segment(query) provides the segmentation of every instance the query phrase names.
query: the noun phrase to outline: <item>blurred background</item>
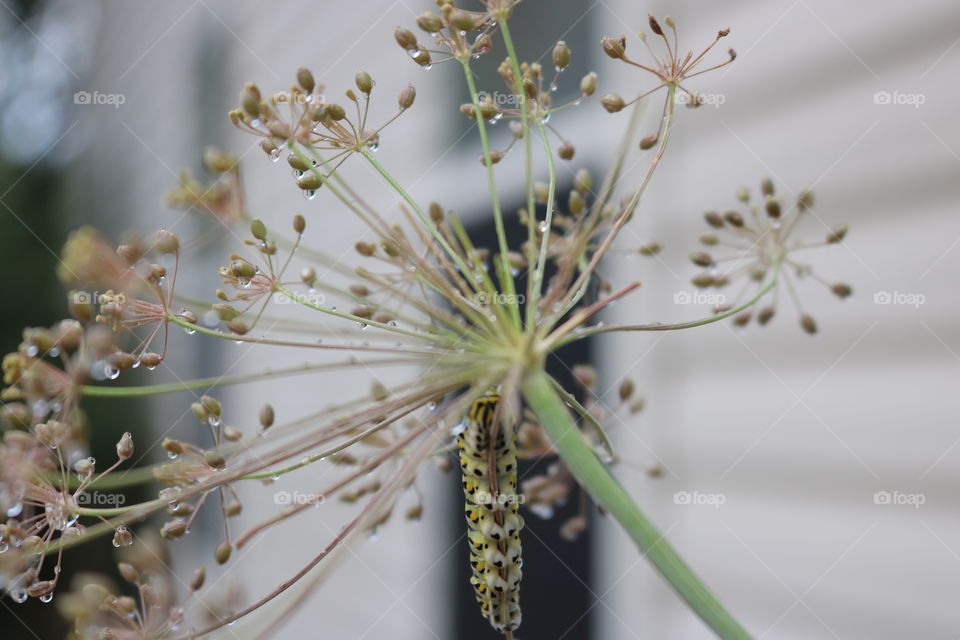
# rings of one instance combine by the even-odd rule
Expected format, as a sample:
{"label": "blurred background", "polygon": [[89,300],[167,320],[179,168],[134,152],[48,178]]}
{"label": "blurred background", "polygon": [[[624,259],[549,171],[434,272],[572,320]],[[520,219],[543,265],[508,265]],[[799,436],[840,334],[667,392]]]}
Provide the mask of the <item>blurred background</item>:
{"label": "blurred background", "polygon": [[[740,57],[730,66],[689,82],[713,103],[681,112],[664,163],[605,271],[616,284],[641,279],[644,288],[609,311],[607,322],[678,321],[705,316],[710,305],[682,304],[696,270],[687,259],[705,228],[702,211],[735,206],[735,188],[771,177],[782,195],[814,189],[817,206],[796,233],[819,241],[837,223],[852,226],[846,242],[808,255],[820,275],[852,285],[855,295],[842,303],[814,281],[800,282],[799,299],[821,328],[817,336],[806,336],[785,296],[771,325],[742,331],[722,322],[695,331],[599,338],[566,364],[591,360],[601,373],[602,398],[613,407],[621,379],[631,376],[647,401],[643,414],[609,426],[624,462],[616,472],[669,539],[746,627],[760,638],[956,638],[960,633],[960,515],[958,509],[960,334],[956,277],[960,269],[960,128],[955,117],[960,56],[960,5],[934,0],[866,4],[815,0],[646,2],[525,0],[515,12],[520,56],[548,64],[552,45],[562,37],[573,49],[574,63],[564,79],[572,92],[587,70],[600,72],[600,90],[631,97],[651,87],[652,77],[602,56],[598,39],[645,30],[647,12],[674,15],[684,49],[701,50],[723,26]],[[4,270],[1,344],[12,351],[24,325],[48,325],[63,316],[65,304],[53,270],[68,231],[90,223],[117,240],[123,230],[167,228],[188,239],[210,224],[162,205],[182,166],[202,175],[201,150],[213,144],[243,155],[250,213],[280,226],[299,210],[326,247],[349,249],[364,231],[323,194],[308,203],[292,185],[287,167],[270,163],[251,138],[232,129],[225,116],[247,80],[267,91],[286,89],[303,64],[337,96],[363,68],[377,81],[372,122],[394,114],[396,94],[409,82],[417,85],[416,107],[383,133],[379,158],[420,201],[435,199],[456,210],[482,235],[490,219],[478,140],[457,106],[467,98],[458,69],[444,64],[425,71],[406,59],[391,35],[434,3],[399,0],[264,3],[212,0],[150,3],[1,0],[0,13],[0,266]],[[346,553],[332,582],[320,587],[274,634],[282,637],[391,638],[494,638],[470,601],[458,481],[427,469],[418,484],[428,506],[420,523],[391,522],[378,537]],[[650,568],[615,524],[599,516],[577,544],[559,540],[562,513],[549,520],[527,517],[521,638],[709,638],[710,634]],[[244,604],[268,592],[316,554],[353,510],[331,502],[248,547],[211,579],[216,597]],[[194,437],[189,393],[158,402],[93,405],[93,454],[107,458],[120,432],[135,431],[141,453],[166,434]],[[318,375],[219,393],[232,415],[252,416],[265,400],[283,409],[285,420],[318,408],[316,402],[368,388],[369,377]],[[177,335],[168,366],[149,382],[241,372],[300,362],[296,356]],[[600,174],[620,140],[627,114],[607,115],[594,99],[550,121],[578,147],[575,160],[560,165],[562,187],[581,166]],[[4,638],[59,638],[66,632],[48,604],[3,601],[0,613]],[[192,259],[180,293],[211,300],[218,266],[237,241],[228,235]],[[280,508],[269,500],[278,488],[315,490],[324,471],[309,469],[268,488],[246,488],[243,520],[250,525]],[[221,532],[212,517],[176,549],[172,565],[184,571],[211,560]],[[372,204],[397,215],[396,196],[362,165],[344,169]],[[524,198],[519,152],[497,167],[508,211]],[[68,570],[111,570],[111,549],[93,543],[67,561]],[[499,48],[479,68],[481,90],[502,90],[495,72]],[[665,245],[657,258],[640,258],[628,250],[652,239]],[[656,128],[656,100],[643,125]],[[625,184],[640,178],[636,163]]]}

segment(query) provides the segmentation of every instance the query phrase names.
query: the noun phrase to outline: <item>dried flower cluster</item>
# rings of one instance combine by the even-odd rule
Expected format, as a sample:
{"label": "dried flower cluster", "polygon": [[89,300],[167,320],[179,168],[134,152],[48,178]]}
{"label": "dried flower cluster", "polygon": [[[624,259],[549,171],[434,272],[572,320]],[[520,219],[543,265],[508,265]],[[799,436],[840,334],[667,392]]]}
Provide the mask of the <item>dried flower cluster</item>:
{"label": "dried flower cluster", "polygon": [[[494,247],[476,247],[457,216],[436,201],[422,207],[374,156],[386,127],[415,104],[414,86],[400,88],[397,114],[378,127],[367,124],[375,80],[361,70],[341,103],[328,100],[308,69],[300,68],[289,91],[267,95],[249,83],[229,120],[260,141],[271,160],[285,159],[308,199],[324,188],[375,237],[355,242],[355,266],[322,252],[322,234],[311,233],[312,213],[291,214],[288,229],[273,228],[247,212],[238,158],[209,148],[203,158],[216,179],[205,185],[185,172],[167,203],[228,225],[246,238],[208,277],[213,294],[208,304],[182,297],[175,289],[185,259],[207,248],[213,233],[183,243],[169,230],[127,239],[114,249],[99,233],[85,228],[73,234],[65,247],[60,277],[69,290],[71,316],[50,328],[28,328],[18,349],[3,359],[0,503],[9,518],[0,530],[0,583],[15,601],[52,597],[65,549],[107,535],[122,552],[118,571],[139,597],[90,577],[61,600],[80,638],[198,638],[256,612],[353,539],[383,527],[404,500],[406,520],[425,517],[416,482],[425,466],[446,468],[459,453],[465,482],[474,587],[487,620],[508,639],[519,624],[520,535],[523,521],[516,501],[503,500],[521,489],[532,512],[546,517],[581,484],[581,512],[560,527],[571,540],[586,527],[591,499],[621,522],[670,581],[691,580],[673,569],[681,564],[664,540],[647,549],[633,527],[640,517],[605,467],[618,460],[604,429],[643,408],[630,381],[623,382],[612,410],[596,392],[597,373],[587,366],[576,367],[577,388],[568,390],[545,373],[546,358],[564,345],[604,332],[690,328],[734,314],[738,324],[781,279],[792,290],[781,264],[811,277],[790,255],[811,245],[789,243],[788,237],[812,202],[805,194],[788,211],[764,182],[763,203],[747,212],[706,215],[715,232],[701,238],[708,246],[728,246],[739,252],[734,270],[719,269],[729,259],[696,253],[694,262],[711,270],[694,280],[700,286],[722,286],[738,276],[760,284],[760,294],[721,315],[682,325],[591,325],[603,308],[639,287],[601,278],[597,268],[616,243],[663,158],[682,82],[733,60],[700,70],[705,54],[730,31],[724,28],[702,53],[680,55],[674,20],[648,20],[668,52],[649,68],[627,57],[625,38],[602,40],[607,55],[655,74],[659,86],[629,102],[609,93],[599,102],[614,113],[664,87],[668,94],[657,131],[640,139],[640,149],[653,151],[640,184],[622,185],[623,161],[634,149],[635,118],[607,175],[598,185],[584,168],[560,205],[554,156],[571,161],[576,149],[547,122],[551,115],[595,95],[598,74],[584,76],[577,100],[554,107],[551,95],[572,55],[562,41],[552,50],[553,74],[518,58],[508,23],[518,0],[485,0],[482,11],[468,11],[438,0],[438,13],[426,12],[415,21],[431,45],[401,27],[393,37],[421,68],[442,62],[461,66],[472,101],[460,109],[477,123],[497,242]],[[161,447],[169,460],[110,475],[133,454],[133,436],[125,434],[116,445],[117,460],[100,473],[86,451],[84,397],[134,396],[211,387],[209,380],[170,385],[122,386],[129,369],[167,367],[166,353],[201,338],[262,345],[321,358],[315,362],[260,373],[219,377],[212,387],[289,376],[402,366],[413,375],[390,387],[374,381],[368,392],[296,417],[266,402],[257,416],[247,416],[210,395],[197,396],[190,408],[210,438],[193,442],[164,438]],[[210,609],[184,631],[187,603],[176,598],[156,544],[181,544],[201,510],[217,509],[225,531],[211,558],[220,565],[230,562],[233,550],[330,497],[357,505],[356,514],[301,571],[258,601]],[[228,524],[242,510],[238,483],[266,482],[316,463],[332,466],[329,484],[240,533]],[[528,235],[517,247],[508,244],[494,165],[516,144],[528,160],[541,151],[549,167],[545,178],[528,167],[526,205],[515,213]],[[350,158],[376,171],[404,202],[400,219],[386,219],[338,170]],[[476,57],[490,51],[498,38],[509,53],[499,68],[510,108],[481,98],[470,67]],[[153,481],[165,485],[151,501],[108,508],[87,504],[90,494]],[[712,626],[736,624],[703,588],[689,603]],[[502,117],[510,118],[513,140],[503,152],[490,148],[486,126]],[[519,481],[516,460],[556,457],[545,474]],[[283,317],[280,298],[322,318],[320,324]],[[185,597],[213,601],[204,590],[205,568],[197,566]],[[848,285],[830,285],[839,297],[850,295]],[[845,230],[834,231],[826,242],[839,242]],[[653,244],[638,248],[647,255],[661,250]]]}

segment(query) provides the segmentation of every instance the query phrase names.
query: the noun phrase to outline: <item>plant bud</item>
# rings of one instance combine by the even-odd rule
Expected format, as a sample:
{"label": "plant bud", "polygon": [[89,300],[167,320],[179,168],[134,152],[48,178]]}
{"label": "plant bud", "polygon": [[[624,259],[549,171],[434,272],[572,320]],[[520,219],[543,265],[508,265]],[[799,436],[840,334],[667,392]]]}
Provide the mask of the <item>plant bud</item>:
{"label": "plant bud", "polygon": [[169,254],[176,253],[179,249],[179,239],[172,233],[165,230],[158,230],[156,236],[156,240],[155,245],[158,251],[163,254]]}
{"label": "plant bud", "polygon": [[639,255],[646,256],[651,256],[655,255],[661,251],[662,247],[659,243],[655,242],[650,242],[639,246],[638,251]]}
{"label": "plant bud", "polygon": [[775,308],[771,306],[770,307],[766,307],[759,312],[757,319],[760,325],[766,325],[772,319],[775,314]]}
{"label": "plant bud", "polygon": [[122,562],[118,564],[118,571],[125,580],[131,583],[137,583],[139,580],[140,574],[134,566],[128,563]]}
{"label": "plant bud", "polygon": [[265,225],[261,219],[258,218],[251,221],[251,233],[253,237],[259,240],[265,240],[267,232]]}
{"label": "plant bud", "polygon": [[307,94],[312,93],[315,87],[315,83],[313,75],[309,69],[301,66],[297,69],[296,74],[298,84]]}
{"label": "plant bud", "polygon": [[713,266],[714,262],[710,255],[706,253],[702,252],[690,254],[690,258],[693,263],[699,266],[706,267]]}
{"label": "plant bud", "polygon": [[621,111],[625,106],[625,102],[622,97],[616,94],[611,93],[603,96],[600,100],[601,104],[606,111],[610,113],[615,113]]}
{"label": "plant bud", "polygon": [[814,197],[812,192],[808,191],[804,191],[799,195],[797,205],[798,209],[801,213],[809,210],[813,205],[814,201]]}
{"label": "plant bud", "polygon": [[191,591],[198,591],[202,588],[205,581],[206,576],[206,572],[204,567],[200,567],[195,570],[192,578],[189,586],[190,586]]}
{"label": "plant bud", "polygon": [[418,43],[415,35],[409,30],[399,28],[395,30],[394,35],[396,42],[404,49],[408,51],[415,50],[418,48]]}
{"label": "plant bud", "polygon": [[409,85],[403,89],[399,95],[398,102],[400,109],[403,110],[409,109],[414,103],[416,96],[416,90],[413,85]]}
{"label": "plant bud", "polygon": [[185,521],[175,520],[174,521],[170,521],[164,524],[160,531],[161,538],[169,539],[176,539],[181,537],[187,532],[187,524]]}
{"label": "plant bud", "polygon": [[711,227],[718,228],[722,228],[724,225],[723,219],[717,212],[713,211],[707,211],[704,215],[706,221]]}
{"label": "plant bud", "polygon": [[840,243],[845,237],[848,231],[848,225],[841,225],[836,227],[826,238],[826,242],[830,244]]}
{"label": "plant bud", "polygon": [[622,35],[620,39],[615,39],[608,37],[602,38],[601,43],[602,49],[610,58],[617,59],[623,59],[625,55],[626,39]]}
{"label": "plant bud", "polygon": [[635,387],[633,381],[628,378],[623,380],[620,386],[618,391],[619,397],[622,402],[626,401],[632,396]]}
{"label": "plant bud", "polygon": [[761,183],[761,193],[765,196],[774,196],[774,184],[770,178],[764,178]]}
{"label": "plant bud", "polygon": [[261,109],[260,103],[262,98],[259,90],[255,84],[247,83],[243,90],[241,98],[241,105],[245,113],[252,118],[259,118]]}
{"label": "plant bud", "polygon": [[140,363],[149,369],[152,369],[159,365],[162,361],[162,358],[159,354],[151,352],[147,352],[140,356]]}
{"label": "plant bud", "polygon": [[724,213],[724,218],[730,225],[734,227],[739,228],[744,226],[744,220],[741,214],[733,210],[729,210]]}
{"label": "plant bud", "polygon": [[664,35],[661,27],[656,19],[652,14],[648,14],[648,22],[650,27],[653,32],[658,35]]}
{"label": "plant bud", "polygon": [[372,91],[374,84],[371,76],[365,71],[359,71],[355,77],[355,83],[358,89],[364,94],[368,96]]}
{"label": "plant bud", "polygon": [[639,146],[641,150],[647,150],[653,147],[658,141],[659,137],[658,133],[652,133],[643,137],[640,142]]}
{"label": "plant bud", "polygon": [[117,443],[116,446],[117,455],[120,460],[125,460],[131,457],[134,452],[134,445],[132,435],[130,432],[125,432]]}
{"label": "plant bud", "polygon": [[776,199],[772,198],[768,198],[765,205],[765,210],[768,216],[774,219],[779,219],[781,215],[781,208],[779,203]]}
{"label": "plant bud", "polygon": [[849,297],[852,293],[852,289],[849,285],[842,283],[837,283],[832,286],[831,290],[838,298],[843,299]]}
{"label": "plant bud", "polygon": [[371,257],[374,253],[376,248],[374,244],[360,241],[355,244],[355,250],[361,255],[367,257]]}
{"label": "plant bud", "polygon": [[590,72],[581,79],[580,86],[581,94],[585,96],[591,96],[596,92],[598,81],[597,74],[594,72]]}
{"label": "plant bud", "polygon": [[561,159],[570,161],[574,157],[575,153],[575,147],[571,144],[565,141],[558,149],[558,155]]}
{"label": "plant bud", "polygon": [[435,33],[440,31],[444,27],[443,19],[429,11],[428,11],[418,17],[416,21],[419,28],[428,33]]}
{"label": "plant bud", "polygon": [[275,414],[273,407],[268,402],[262,406],[259,412],[259,421],[262,429],[266,430],[274,424]]}
{"label": "plant bud", "polygon": [[229,542],[223,542],[215,549],[215,557],[218,564],[223,565],[229,560],[232,551],[232,547]]}
{"label": "plant bud", "polygon": [[554,66],[559,70],[565,69],[569,65],[571,57],[571,51],[564,41],[559,41],[554,48],[552,56]]}
{"label": "plant bud", "polygon": [[805,314],[801,316],[801,325],[805,332],[812,335],[817,333],[818,328],[816,323],[812,316]]}

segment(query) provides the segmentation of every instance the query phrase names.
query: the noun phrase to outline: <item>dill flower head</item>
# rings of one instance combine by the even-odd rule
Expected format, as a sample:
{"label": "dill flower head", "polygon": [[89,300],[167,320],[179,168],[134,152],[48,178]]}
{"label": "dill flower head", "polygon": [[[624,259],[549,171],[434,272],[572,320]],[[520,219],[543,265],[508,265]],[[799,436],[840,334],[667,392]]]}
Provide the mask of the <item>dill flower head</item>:
{"label": "dill flower head", "polygon": [[[416,103],[412,84],[399,88],[397,113],[379,126],[368,123],[368,106],[378,90],[371,75],[360,70],[340,102],[329,100],[309,69],[299,68],[290,90],[267,95],[249,83],[229,118],[237,128],[256,137],[271,160],[285,160],[299,189],[311,200],[321,188],[364,225],[371,240],[359,240],[349,261],[327,255],[312,212],[292,214],[287,225],[269,225],[246,208],[238,158],[210,149],[203,160],[216,177],[208,186],[183,173],[167,204],[216,219],[242,239],[206,277],[212,293],[208,301],[189,300],[176,290],[183,261],[208,245],[212,235],[184,242],[167,230],[129,239],[113,249],[102,235],[85,228],[70,237],[59,276],[70,288],[70,317],[49,328],[27,328],[21,346],[3,359],[0,503],[10,518],[0,529],[0,544],[17,550],[0,558],[4,588],[17,600],[48,597],[58,584],[63,549],[103,535],[123,551],[118,569],[137,599],[95,579],[66,597],[64,607],[82,637],[193,639],[209,634],[261,609],[354,539],[385,526],[408,496],[405,520],[427,518],[415,484],[424,468],[461,466],[473,586],[484,618],[508,640],[519,625],[522,521],[518,491],[528,494],[531,512],[548,517],[578,483],[608,513],[622,523],[641,549],[713,629],[726,637],[744,637],[738,624],[697,580],[606,468],[619,460],[604,429],[620,411],[633,415],[643,407],[630,380],[621,383],[618,406],[609,410],[595,393],[596,371],[582,365],[574,370],[578,387],[569,390],[546,372],[547,359],[572,342],[603,333],[687,329],[745,312],[782,281],[793,291],[782,266],[812,277],[791,255],[809,246],[788,239],[813,202],[806,194],[786,209],[765,182],[762,206],[706,216],[715,231],[702,239],[709,246],[730,246],[747,265],[725,274],[719,269],[728,258],[695,253],[694,262],[711,270],[694,281],[701,286],[723,286],[741,274],[750,282],[767,281],[751,300],[713,317],[675,325],[606,326],[596,318],[611,303],[639,289],[639,282],[616,283],[599,275],[601,260],[615,248],[664,156],[682,82],[734,60],[701,70],[701,62],[726,29],[699,55],[679,54],[675,21],[664,18],[672,39],[652,16],[648,24],[667,49],[650,67],[628,58],[625,39],[601,41],[606,55],[653,73],[659,86],[629,102],[612,93],[600,100],[613,113],[666,86],[667,96],[657,132],[639,140],[649,164],[638,185],[621,185],[624,164],[635,143],[636,114],[602,182],[581,168],[565,198],[558,195],[555,156],[570,161],[576,149],[547,122],[551,114],[595,95],[597,74],[584,76],[577,100],[555,107],[551,95],[572,54],[562,41],[552,50],[553,74],[519,58],[508,23],[517,0],[484,0],[482,11],[468,11],[438,0],[439,13],[424,13],[415,22],[434,44],[424,46],[410,30],[397,29],[394,39],[421,68],[443,62],[461,66],[471,99],[460,111],[476,121],[496,238],[493,246],[476,246],[456,214],[435,201],[425,204],[412,197],[374,155],[387,127]],[[207,609],[207,616],[184,631],[185,610],[164,572],[146,562],[151,538],[183,545],[200,513],[216,511],[225,525],[209,561],[227,565],[252,540],[330,498],[356,506],[353,516],[300,571],[255,602]],[[164,462],[111,473],[132,462],[133,433],[116,442],[116,458],[105,464],[88,457],[83,399],[199,390],[188,408],[206,435],[193,441],[163,438]],[[388,385],[373,379],[367,389],[304,415],[289,415],[282,403],[267,399],[256,416],[244,414],[210,388],[289,376],[374,371],[381,367],[402,367],[407,377]],[[128,384],[130,370],[167,369],[167,352],[203,337],[315,355],[315,361],[249,374],[139,386]],[[266,483],[314,464],[329,466],[328,483],[240,532],[234,519],[244,509],[238,484]],[[373,170],[402,200],[399,217],[390,218],[369,204],[339,170],[349,159]],[[494,165],[514,145],[523,149],[527,168],[525,207],[504,212]],[[480,97],[471,65],[475,57],[491,50],[496,36],[508,52],[499,70],[510,100],[508,109]],[[113,508],[87,506],[90,491],[153,481],[163,486],[150,501]],[[491,150],[485,128],[501,117],[510,118],[513,140],[505,151]],[[555,457],[545,474],[525,479],[517,475],[518,460]],[[204,588],[205,567],[195,567],[187,598],[218,599]],[[578,515],[559,526],[572,539],[587,526],[587,499]],[[504,220],[514,214],[527,233],[522,243],[508,243]],[[282,312],[294,307],[314,315],[310,322]],[[533,157],[546,158],[546,175],[535,175]],[[831,285],[836,296],[850,295],[847,285]],[[647,243],[639,253],[654,254],[662,247]],[[846,231],[837,229],[826,240],[838,243]],[[801,324],[812,333],[816,325],[805,314]],[[303,602],[293,597],[282,613]]]}
{"label": "dill flower head", "polygon": [[717,307],[717,313],[728,313],[745,301],[773,290],[773,301],[758,311],[744,310],[734,315],[733,321],[736,326],[746,326],[754,317],[759,325],[766,325],[775,316],[780,289],[785,289],[800,317],[800,326],[809,334],[817,333],[818,327],[814,317],[803,311],[793,280],[811,280],[827,288],[838,298],[844,299],[852,295],[852,287],[844,283],[828,281],[817,274],[811,265],[801,262],[797,254],[812,249],[840,243],[846,237],[847,225],[840,225],[828,230],[824,238],[818,241],[797,240],[794,236],[803,220],[813,217],[813,192],[804,191],[787,202],[775,195],[773,181],[765,178],[761,183],[760,202],[753,202],[747,188],[740,188],[737,196],[743,210],[707,211],[704,218],[711,231],[700,236],[700,243],[710,250],[691,254],[691,262],[707,270],[691,279],[698,288],[714,288],[739,287],[737,295],[730,303]]}

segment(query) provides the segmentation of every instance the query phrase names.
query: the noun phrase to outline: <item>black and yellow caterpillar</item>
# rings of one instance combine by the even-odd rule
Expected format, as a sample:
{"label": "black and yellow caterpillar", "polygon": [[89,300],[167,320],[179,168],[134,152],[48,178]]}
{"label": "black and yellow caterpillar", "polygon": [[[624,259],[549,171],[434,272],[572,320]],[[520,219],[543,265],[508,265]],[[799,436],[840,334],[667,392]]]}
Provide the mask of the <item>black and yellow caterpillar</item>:
{"label": "black and yellow caterpillar", "polygon": [[[521,619],[519,596],[522,564],[520,534],[523,524],[517,497],[517,471],[516,432],[498,419],[497,410],[501,395],[495,390],[489,390],[475,400],[464,420],[464,427],[457,437],[465,500],[465,506],[472,571],[471,583],[483,614],[498,632],[511,632],[519,626]],[[494,448],[491,455],[490,440],[495,431]]]}

